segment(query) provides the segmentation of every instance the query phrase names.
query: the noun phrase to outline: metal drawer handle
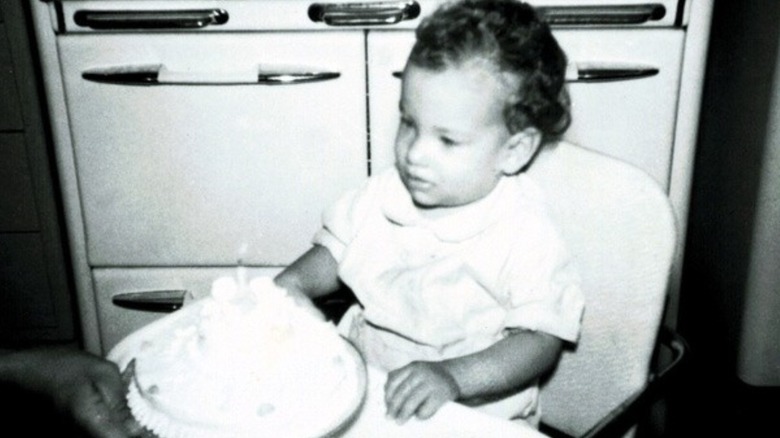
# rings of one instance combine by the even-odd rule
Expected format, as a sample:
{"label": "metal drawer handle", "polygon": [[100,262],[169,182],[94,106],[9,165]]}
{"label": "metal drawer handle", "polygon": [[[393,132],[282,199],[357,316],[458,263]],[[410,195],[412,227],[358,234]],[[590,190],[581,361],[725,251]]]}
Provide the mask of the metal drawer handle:
{"label": "metal drawer handle", "polygon": [[398,23],[405,20],[411,20],[417,18],[420,14],[421,9],[419,4],[415,0],[391,1],[356,3],[312,3],[308,10],[308,16],[314,22],[323,22],[328,25],[333,26],[389,25]]}
{"label": "metal drawer handle", "polygon": [[[655,67],[643,65],[629,64],[589,63],[575,63],[569,65],[566,74],[566,82],[575,82],[579,83],[588,82],[603,82],[618,81],[643,78],[657,75],[660,70]],[[403,71],[395,71],[391,74],[398,79],[402,78]]]}
{"label": "metal drawer handle", "polygon": [[220,9],[208,9],[204,10],[121,10],[114,11],[98,10],[79,10],[74,15],[74,21],[78,26],[101,30],[161,29],[191,29],[202,28],[212,25],[220,25],[226,23],[229,17],[227,11]]}
{"label": "metal drawer handle", "polygon": [[602,82],[619,81],[644,78],[654,76],[659,73],[659,69],[655,67],[645,65],[633,64],[603,63],[573,63],[568,66],[566,74],[566,81],[579,83],[592,82]]}
{"label": "metal drawer handle", "polygon": [[277,85],[316,82],[338,78],[341,74],[337,72],[260,72],[258,75],[258,84]]}
{"label": "metal drawer handle", "polygon": [[617,25],[640,24],[660,20],[666,15],[666,7],[662,4],[653,3],[651,4],[600,6],[564,6],[538,7],[537,9],[544,20],[551,25]]}
{"label": "metal drawer handle", "polygon": [[154,291],[150,291],[123,293],[112,297],[112,303],[118,306],[129,309],[156,312],[172,312],[182,307],[188,292],[187,290],[158,290]]}
{"label": "metal drawer handle", "polygon": [[124,66],[92,69],[82,72],[83,79],[95,82],[122,85],[198,85],[288,85],[324,81],[340,77],[340,73],[324,71],[295,71],[287,69],[268,69],[258,68],[253,71],[239,72],[182,72],[170,71],[162,65]]}

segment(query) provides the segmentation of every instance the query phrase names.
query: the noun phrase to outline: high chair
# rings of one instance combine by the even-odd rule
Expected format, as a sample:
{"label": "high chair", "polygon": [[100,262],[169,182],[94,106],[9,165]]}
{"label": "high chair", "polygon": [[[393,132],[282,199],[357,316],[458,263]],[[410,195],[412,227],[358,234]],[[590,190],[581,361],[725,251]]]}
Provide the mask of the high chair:
{"label": "high chair", "polygon": [[[672,332],[660,330],[670,271],[676,244],[676,228],[671,206],[666,195],[652,179],[641,170],[605,155],[568,143],[545,145],[527,171],[540,184],[548,197],[550,210],[580,270],[586,303],[580,338],[576,346],[565,351],[558,365],[541,387],[542,432],[553,437],[593,437],[621,436],[630,431],[645,407],[659,397],[664,386],[682,362],[686,348],[684,340]],[[328,317],[336,320],[355,300],[348,290],[318,301]],[[670,350],[664,368],[651,371],[654,355],[660,345]]]}
{"label": "high chair", "polygon": [[[667,330],[659,334],[672,261],[676,245],[676,227],[669,199],[659,186],[645,173],[623,162],[569,143],[563,142],[545,147],[527,171],[546,191],[551,211],[580,269],[586,302],[579,342],[573,348],[565,350],[557,367],[541,387],[542,431],[549,435],[585,437],[620,436],[629,431],[642,411],[657,397],[665,382],[679,366],[685,354],[685,340]],[[650,371],[657,345],[667,346],[672,353],[666,355],[668,364],[663,369]]]}

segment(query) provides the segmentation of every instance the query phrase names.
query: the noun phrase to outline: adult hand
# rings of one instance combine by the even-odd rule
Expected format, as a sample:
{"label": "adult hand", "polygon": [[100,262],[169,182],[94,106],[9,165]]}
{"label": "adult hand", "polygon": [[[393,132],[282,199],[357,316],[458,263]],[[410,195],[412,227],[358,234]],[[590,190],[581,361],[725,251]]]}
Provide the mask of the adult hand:
{"label": "adult hand", "polygon": [[41,348],[21,351],[0,356],[0,380],[13,383],[24,389],[44,395],[52,400],[59,411],[71,417],[84,431],[97,438],[126,438],[140,435],[141,427],[133,420],[125,401],[125,384],[116,365],[100,357],[81,351],[70,348]]}
{"label": "adult hand", "polygon": [[399,423],[403,423],[414,415],[421,419],[427,419],[434,415],[442,405],[449,401],[458,399],[460,392],[457,382],[442,363],[436,362],[413,362],[408,365],[389,373],[385,387],[385,399],[388,416],[396,419]]}

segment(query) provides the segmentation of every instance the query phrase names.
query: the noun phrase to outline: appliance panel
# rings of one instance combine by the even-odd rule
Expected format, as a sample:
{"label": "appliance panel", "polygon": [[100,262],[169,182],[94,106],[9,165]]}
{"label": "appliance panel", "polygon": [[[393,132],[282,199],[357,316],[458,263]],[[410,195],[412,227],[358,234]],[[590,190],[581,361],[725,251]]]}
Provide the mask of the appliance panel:
{"label": "appliance panel", "polygon": [[[444,0],[378,0],[363,1],[307,0],[112,0],[60,0],[51,4],[60,10],[54,14],[62,17],[53,23],[59,32],[77,33],[104,32],[113,30],[94,28],[84,18],[83,11],[113,11],[132,12],[123,18],[129,20],[138,20],[137,11],[225,11],[219,13],[221,18],[204,22],[192,20],[191,15],[183,21],[183,26],[173,30],[188,32],[211,32],[257,30],[321,30],[345,28],[392,28],[413,29]],[[591,26],[595,25],[645,27],[665,27],[680,26],[682,18],[678,12],[680,0],[530,0],[531,5],[542,8],[552,8],[558,13],[551,15],[565,21],[575,20],[577,26]],[[337,20],[312,19],[311,7],[339,5],[340,9],[334,12],[341,16],[358,14],[368,18],[364,20],[352,20],[346,24]],[[406,17],[392,17],[391,11],[401,11],[410,6],[415,9],[419,8],[419,14]],[[642,10],[654,11],[651,16],[643,16]],[[389,13],[391,18],[385,21],[380,19]],[[366,10],[376,10],[374,14],[366,14]],[[129,27],[122,31],[134,31]]]}
{"label": "appliance panel", "polygon": [[[643,77],[591,82],[579,80],[573,75],[568,86],[572,101],[572,124],[564,137],[569,141],[622,159],[643,169],[656,179],[664,188],[668,188],[682,54],[683,32],[671,29],[623,30],[558,30],[553,31],[567,54],[571,68],[597,65],[611,67],[650,67],[658,70],[657,74]],[[398,73],[402,71],[406,57],[414,41],[413,33],[397,31],[373,31],[368,35],[371,151],[372,172],[393,164],[393,143],[398,123],[398,103],[400,88]]]}
{"label": "appliance panel", "polygon": [[[321,210],[345,190],[366,179],[366,117],[362,34],[334,32],[314,35],[305,33],[154,35],[127,34],[61,36],[58,41],[83,213],[90,266],[171,266],[234,265],[240,259],[246,264],[286,265],[309,247],[312,234],[318,229]],[[122,72],[133,72],[158,68],[160,85],[108,83],[83,78],[84,72],[107,71],[119,72],[111,78],[122,81]],[[294,84],[257,84],[258,72],[322,72],[338,74]]]}

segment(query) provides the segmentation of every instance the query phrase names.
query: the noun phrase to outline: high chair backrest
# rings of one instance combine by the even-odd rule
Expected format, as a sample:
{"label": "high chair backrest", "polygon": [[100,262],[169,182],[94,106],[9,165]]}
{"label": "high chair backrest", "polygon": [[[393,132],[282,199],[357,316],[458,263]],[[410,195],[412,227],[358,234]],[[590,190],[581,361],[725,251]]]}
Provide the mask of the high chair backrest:
{"label": "high chair backrest", "polygon": [[676,241],[675,221],[668,198],[656,182],[639,169],[607,156],[564,142],[546,146],[527,171],[546,191],[552,213],[580,269],[586,301],[580,340],[574,349],[565,351],[557,368],[541,388],[542,421],[574,436],[581,435],[623,401],[643,387],[648,377],[651,358],[662,316]]}

